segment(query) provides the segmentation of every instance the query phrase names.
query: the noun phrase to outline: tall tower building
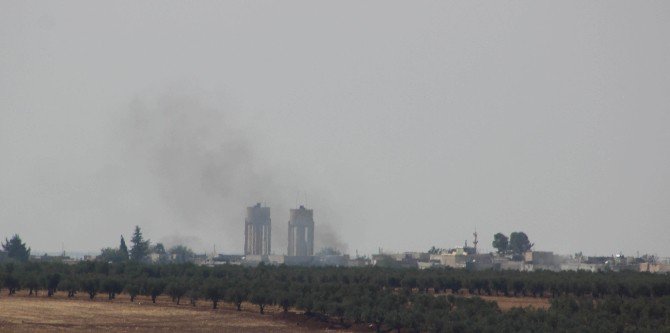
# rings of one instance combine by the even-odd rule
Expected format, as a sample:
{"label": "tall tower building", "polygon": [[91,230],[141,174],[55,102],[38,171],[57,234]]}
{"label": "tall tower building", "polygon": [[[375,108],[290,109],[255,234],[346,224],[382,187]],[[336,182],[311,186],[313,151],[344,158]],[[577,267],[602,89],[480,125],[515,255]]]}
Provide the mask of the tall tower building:
{"label": "tall tower building", "polygon": [[312,256],[314,252],[314,229],[313,210],[301,206],[297,209],[291,209],[290,213],[288,241],[288,256]]}
{"label": "tall tower building", "polygon": [[268,255],[271,251],[271,230],[270,207],[261,207],[261,203],[258,203],[254,206],[247,208],[247,216],[245,220],[245,255]]}

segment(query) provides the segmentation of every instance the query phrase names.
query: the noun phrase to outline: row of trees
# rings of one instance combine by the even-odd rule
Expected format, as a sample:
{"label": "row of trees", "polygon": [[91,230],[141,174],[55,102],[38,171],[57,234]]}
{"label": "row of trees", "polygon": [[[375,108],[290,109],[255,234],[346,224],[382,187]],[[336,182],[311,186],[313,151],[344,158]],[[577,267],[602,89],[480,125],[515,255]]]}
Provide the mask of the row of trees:
{"label": "row of trees", "polygon": [[101,250],[101,254],[97,258],[98,260],[111,263],[119,263],[131,261],[134,262],[142,262],[146,263],[150,261],[150,255],[155,254],[158,263],[164,263],[173,262],[182,263],[188,261],[196,255],[191,249],[183,245],[176,245],[167,250],[162,243],[151,244],[150,239],[145,239],[139,226],[136,226],[131,241],[131,247],[129,250],[123,236],[121,236],[119,247],[115,248],[108,247]]}
{"label": "row of trees", "polygon": [[[188,264],[149,265],[131,261],[122,263],[83,262],[70,266],[57,263],[8,263],[2,266],[0,276],[9,295],[26,288],[30,295],[44,290],[48,297],[59,291],[72,298],[81,293],[91,300],[101,295],[112,300],[122,293],[132,302],[138,295],[145,295],[155,301],[159,295],[167,295],[177,304],[207,301],[216,309],[221,301],[230,303],[239,310],[245,302],[252,303],[261,314],[268,305],[276,305],[284,310],[297,309],[313,316],[347,325],[358,323],[372,324],[378,329],[403,329],[409,331],[484,331],[504,326],[510,331],[572,330],[587,327],[596,328],[592,322],[582,321],[563,323],[562,320],[578,320],[583,316],[592,315],[603,320],[603,324],[618,330],[622,327],[634,327],[638,330],[665,327],[670,324],[670,276],[641,273],[537,272],[493,271],[473,272],[446,269],[416,270],[398,270],[375,267],[357,268],[315,268],[260,266],[253,268],[225,265],[210,268]],[[471,297],[462,297],[467,294],[550,297],[554,300],[550,311],[530,310],[500,311],[495,304]],[[611,320],[616,313],[627,315]]]}
{"label": "row of trees", "polygon": [[[632,272],[606,272],[594,273],[582,271],[555,272],[549,271],[526,272],[512,271],[481,271],[477,272],[449,269],[407,270],[385,269],[376,267],[362,268],[333,268],[267,267],[261,266],[258,270],[266,270],[273,279],[279,274],[278,280],[293,279],[302,282],[315,280],[319,283],[353,284],[363,282],[374,285],[378,290],[391,290],[405,294],[443,294],[501,296],[514,297],[546,297],[555,298],[566,295],[573,296],[588,296],[594,298],[613,296],[638,298],[670,296],[670,280],[669,275]],[[24,264],[6,263],[0,275],[5,287],[12,290],[23,288],[36,290],[43,289],[55,289],[48,287],[48,281],[53,279],[54,274],[63,277],[69,276],[81,283],[81,277],[96,276],[102,281],[108,278],[120,281],[124,284],[132,282],[143,281],[140,285],[144,286],[147,278],[166,278],[202,276],[206,277],[214,273],[235,279],[250,280],[249,274],[257,269],[225,265],[212,268],[190,265],[144,265],[132,262],[128,263],[114,264],[103,262],[83,262],[72,266],[55,263],[28,262]]]}
{"label": "row of trees", "polygon": [[[167,250],[162,243],[151,244],[150,240],[144,238],[140,227],[136,225],[131,242],[131,247],[129,250],[123,236],[121,236],[119,247],[115,248],[108,247],[102,249],[100,254],[97,259],[105,262],[118,263],[131,261],[136,262],[149,262],[151,254],[156,254],[159,263],[176,262],[186,262],[195,256],[195,252],[183,245],[177,245]],[[2,244],[2,251],[5,257],[11,260],[21,262],[25,262],[30,259],[31,249],[21,240],[20,236],[15,234],[11,239],[6,239]]]}

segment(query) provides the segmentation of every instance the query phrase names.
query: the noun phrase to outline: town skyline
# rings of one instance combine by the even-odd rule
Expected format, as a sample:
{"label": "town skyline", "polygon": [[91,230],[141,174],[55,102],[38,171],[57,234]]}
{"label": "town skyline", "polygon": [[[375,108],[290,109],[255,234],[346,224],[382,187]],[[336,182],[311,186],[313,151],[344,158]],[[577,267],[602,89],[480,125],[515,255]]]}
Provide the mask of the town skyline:
{"label": "town skyline", "polygon": [[[348,252],[373,253],[380,247],[400,251],[461,244],[477,228],[484,244],[497,231],[524,231],[541,247],[559,253],[670,253],[670,205],[665,201],[670,195],[670,94],[670,46],[664,33],[670,30],[667,3],[493,3],[483,6],[470,3],[374,3],[322,4],[299,1],[268,7],[242,2],[158,6],[154,3],[121,4],[8,2],[0,14],[0,230],[19,234],[31,244],[58,251],[65,242],[71,248],[97,250],[101,239],[113,241],[139,224],[155,241],[187,243],[196,248],[235,252],[243,248],[244,208],[256,202],[268,202],[278,226],[289,222],[289,209],[302,204],[315,211],[315,243],[345,246]],[[288,246],[288,236],[283,231],[271,240],[278,250]]]}

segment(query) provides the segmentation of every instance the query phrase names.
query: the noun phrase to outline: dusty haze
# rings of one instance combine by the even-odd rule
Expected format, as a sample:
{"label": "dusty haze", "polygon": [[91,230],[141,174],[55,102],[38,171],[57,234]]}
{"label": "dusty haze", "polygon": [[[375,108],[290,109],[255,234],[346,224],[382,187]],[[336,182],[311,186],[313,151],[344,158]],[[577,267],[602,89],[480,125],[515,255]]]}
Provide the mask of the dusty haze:
{"label": "dusty haze", "polygon": [[37,251],[76,250],[94,251],[117,244],[120,234],[128,237],[137,223],[153,241],[185,242],[197,249],[242,253],[244,208],[260,200],[272,207],[274,253],[285,253],[288,209],[302,203],[315,210],[318,249],[326,244],[369,254],[380,248],[399,251],[461,245],[476,228],[486,249],[495,232],[525,231],[538,249],[608,255],[620,251],[670,255],[670,93],[670,3],[659,1],[450,2],[444,1],[338,1],[118,2],[96,3],[3,1],[0,7],[0,237],[17,233]]}

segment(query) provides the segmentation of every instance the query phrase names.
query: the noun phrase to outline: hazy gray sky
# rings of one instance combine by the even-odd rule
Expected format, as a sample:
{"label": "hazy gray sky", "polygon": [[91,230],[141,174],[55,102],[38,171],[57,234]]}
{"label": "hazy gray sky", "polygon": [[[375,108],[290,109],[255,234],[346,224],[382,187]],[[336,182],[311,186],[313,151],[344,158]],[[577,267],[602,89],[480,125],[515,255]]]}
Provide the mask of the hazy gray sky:
{"label": "hazy gray sky", "polygon": [[56,2],[0,1],[0,237],[18,233],[36,250],[91,250],[118,245],[119,234],[128,237],[137,223],[153,241],[186,242],[200,251],[216,245],[218,251],[242,253],[244,208],[262,200],[272,207],[274,252],[285,253],[288,209],[302,202],[315,209],[318,248],[325,244],[349,247],[348,252],[402,251],[461,245],[477,228],[484,248],[489,248],[495,232],[525,231],[538,249],[593,254],[670,253],[670,3],[666,1],[220,1],[176,2],[160,1]]}

